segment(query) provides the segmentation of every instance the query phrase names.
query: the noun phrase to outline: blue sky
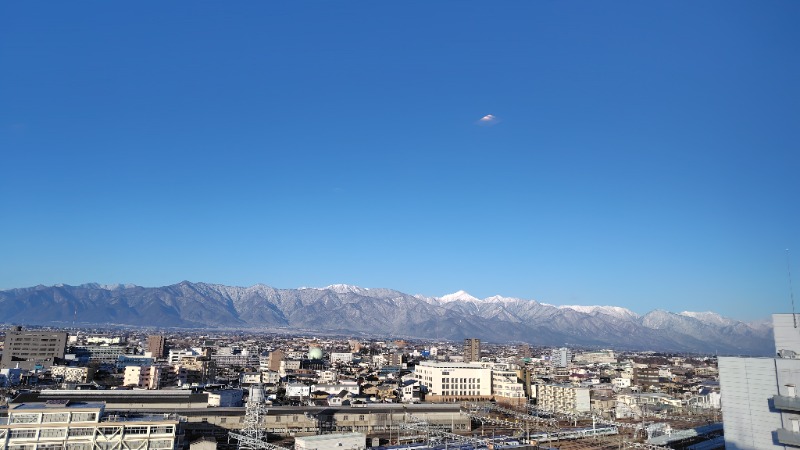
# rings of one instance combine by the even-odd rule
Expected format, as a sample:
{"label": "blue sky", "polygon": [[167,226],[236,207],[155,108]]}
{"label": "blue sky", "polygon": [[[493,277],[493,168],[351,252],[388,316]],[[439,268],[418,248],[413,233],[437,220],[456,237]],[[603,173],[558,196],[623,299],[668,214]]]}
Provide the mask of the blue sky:
{"label": "blue sky", "polygon": [[712,311],[744,320],[790,310],[785,248],[793,249],[792,266],[800,290],[800,197],[798,137],[800,121],[800,2],[721,2],[254,2],[247,2],[109,2],[51,3],[5,2],[0,7],[0,255],[0,289],[59,283],[120,282],[157,286],[187,280],[239,285],[263,283],[278,287],[320,286],[343,283],[437,296],[463,289],[479,297],[501,294],[556,304],[619,305],[641,313],[654,309]]}

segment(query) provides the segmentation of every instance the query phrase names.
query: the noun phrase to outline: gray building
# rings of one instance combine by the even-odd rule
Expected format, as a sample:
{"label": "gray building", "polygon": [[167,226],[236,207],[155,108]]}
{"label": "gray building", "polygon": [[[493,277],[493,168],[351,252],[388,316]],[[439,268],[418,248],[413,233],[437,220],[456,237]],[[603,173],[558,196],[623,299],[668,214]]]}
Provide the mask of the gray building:
{"label": "gray building", "polygon": [[38,368],[48,368],[52,366],[56,358],[64,358],[68,333],[62,332],[40,331],[25,331],[17,326],[6,332],[2,357],[0,361],[0,368],[13,368],[18,367],[22,369],[31,370]]}
{"label": "gray building", "polygon": [[797,387],[800,383],[800,318],[790,314],[773,314],[773,324],[777,358],[755,358],[719,357],[719,366],[723,420],[726,450],[756,449],[779,449],[800,447],[800,398],[797,394]]}

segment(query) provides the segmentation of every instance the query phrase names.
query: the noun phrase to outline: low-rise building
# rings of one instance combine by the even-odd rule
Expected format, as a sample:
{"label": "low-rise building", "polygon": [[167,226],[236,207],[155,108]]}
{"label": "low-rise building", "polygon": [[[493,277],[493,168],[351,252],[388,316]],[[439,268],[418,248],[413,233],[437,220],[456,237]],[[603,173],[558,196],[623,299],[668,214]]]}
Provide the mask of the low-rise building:
{"label": "low-rise building", "polygon": [[221,389],[221,390],[208,391],[208,407],[241,407],[243,404],[243,389]]}
{"label": "low-rise building", "polygon": [[589,412],[591,409],[590,394],[590,389],[585,387],[576,387],[568,385],[560,385],[545,384],[541,385],[537,385],[537,404],[540,410],[562,413],[572,413]]}
{"label": "low-rise building", "polygon": [[178,418],[164,414],[152,415],[130,415],[122,416],[105,414],[105,403],[61,402],[15,404],[9,409],[7,424],[0,425],[0,448],[11,450],[50,449],[66,449],[85,450],[103,448],[112,449],[138,449],[173,450],[176,446]]}
{"label": "low-rise building", "polygon": [[353,359],[353,353],[341,353],[335,352],[330,354],[330,360],[331,364],[344,363],[348,363],[346,364],[352,363]]}
{"label": "low-rise building", "polygon": [[84,367],[56,366],[53,366],[50,369],[51,377],[59,379],[63,382],[68,383],[86,383],[94,378],[94,368]]}
{"label": "low-rise building", "polygon": [[344,433],[342,434],[330,434],[314,436],[298,437],[295,438],[295,450],[362,450],[366,449],[366,435],[362,433]]}

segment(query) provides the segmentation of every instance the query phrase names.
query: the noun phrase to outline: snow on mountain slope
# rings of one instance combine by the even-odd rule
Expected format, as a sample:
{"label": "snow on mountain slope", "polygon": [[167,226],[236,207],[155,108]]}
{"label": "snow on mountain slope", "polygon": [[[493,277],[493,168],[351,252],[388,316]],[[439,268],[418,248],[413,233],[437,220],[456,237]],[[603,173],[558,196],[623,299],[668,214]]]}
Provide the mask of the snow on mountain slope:
{"label": "snow on mountain slope", "polygon": [[706,312],[696,312],[682,311],[679,315],[693,318],[707,324],[711,324],[721,326],[729,326],[738,323],[738,321],[731,319],[723,317],[716,313],[708,311]]}
{"label": "snow on mountain slope", "polygon": [[185,282],[154,288],[89,284],[76,287],[65,285],[54,287],[39,286],[0,291],[0,322],[31,324],[63,324],[76,315],[80,324],[120,324],[138,326],[256,329],[275,327],[312,331],[370,335],[439,338],[455,340],[474,337],[493,342],[522,341],[548,346],[564,344],[664,351],[716,352],[731,354],[767,355],[772,353],[772,331],[769,323],[747,324],[712,313],[684,312],[680,314],[657,310],[640,317],[628,309],[614,306],[548,305],[529,300],[495,296],[481,300],[463,291],[440,297],[414,296],[390,289],[335,285],[324,288],[280,289],[261,284],[247,287]]}
{"label": "snow on mountain slope", "polygon": [[601,313],[620,318],[628,318],[632,319],[639,318],[639,315],[629,309],[613,306],[603,306],[595,305],[591,306],[577,305],[563,305],[557,307],[561,309],[570,309],[587,314]]}
{"label": "snow on mountain slope", "polygon": [[447,303],[456,301],[471,302],[477,302],[481,301],[477,298],[462,290],[456,292],[451,294],[448,294],[438,298],[439,301]]}

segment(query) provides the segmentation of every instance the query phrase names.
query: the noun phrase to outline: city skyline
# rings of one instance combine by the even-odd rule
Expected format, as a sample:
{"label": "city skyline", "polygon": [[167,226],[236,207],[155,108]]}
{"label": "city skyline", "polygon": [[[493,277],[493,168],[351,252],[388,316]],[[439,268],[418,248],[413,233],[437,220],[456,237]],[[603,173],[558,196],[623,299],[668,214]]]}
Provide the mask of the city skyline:
{"label": "city skyline", "polygon": [[711,1],[704,3],[513,3],[494,5],[479,2],[383,4],[165,4],[1,5],[0,138],[4,168],[0,183],[0,289],[95,282],[163,286],[186,280],[246,287],[260,283],[283,288],[345,284],[435,296],[463,290],[479,298],[502,295],[557,305],[612,305],[640,313],[659,308],[675,311],[711,311],[740,320],[763,319],[773,312],[791,312],[789,271],[799,276],[797,125],[800,121],[799,3],[784,1],[761,3]]}

